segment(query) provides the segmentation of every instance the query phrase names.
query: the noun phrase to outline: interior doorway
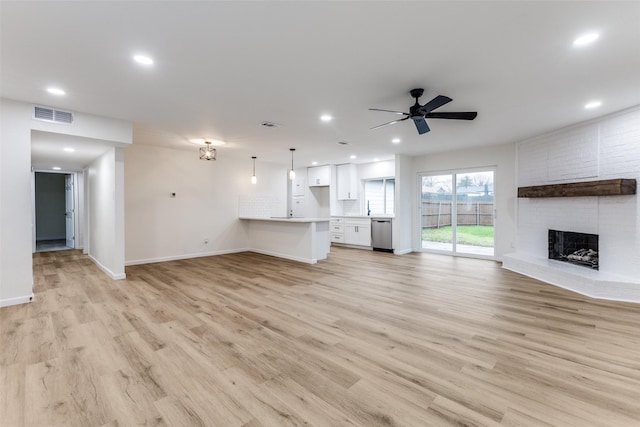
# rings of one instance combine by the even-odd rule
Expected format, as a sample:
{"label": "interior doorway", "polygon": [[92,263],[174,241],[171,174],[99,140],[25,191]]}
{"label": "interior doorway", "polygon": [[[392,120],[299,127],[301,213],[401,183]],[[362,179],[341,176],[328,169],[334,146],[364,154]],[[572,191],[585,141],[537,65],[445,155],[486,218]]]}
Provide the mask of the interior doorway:
{"label": "interior doorway", "polygon": [[75,248],[76,225],[75,216],[75,173],[35,172],[34,177],[35,242],[35,252],[62,250]]}

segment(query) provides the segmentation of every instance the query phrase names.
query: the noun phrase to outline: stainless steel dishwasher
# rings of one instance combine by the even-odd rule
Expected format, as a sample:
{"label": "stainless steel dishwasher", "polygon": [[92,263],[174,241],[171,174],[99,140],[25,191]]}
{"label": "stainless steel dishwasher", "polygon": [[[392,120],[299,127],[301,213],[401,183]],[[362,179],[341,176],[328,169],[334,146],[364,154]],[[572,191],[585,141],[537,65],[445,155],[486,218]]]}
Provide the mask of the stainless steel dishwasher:
{"label": "stainless steel dishwasher", "polygon": [[392,220],[389,218],[372,218],[371,223],[372,246],[374,250],[384,251],[389,252],[393,252],[392,239]]}

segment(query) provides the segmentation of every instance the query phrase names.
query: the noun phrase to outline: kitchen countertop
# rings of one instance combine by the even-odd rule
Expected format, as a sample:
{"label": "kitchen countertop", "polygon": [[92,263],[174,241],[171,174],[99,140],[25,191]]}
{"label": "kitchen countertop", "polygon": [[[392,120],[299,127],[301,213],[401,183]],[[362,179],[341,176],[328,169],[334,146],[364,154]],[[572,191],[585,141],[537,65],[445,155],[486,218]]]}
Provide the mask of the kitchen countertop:
{"label": "kitchen countertop", "polygon": [[239,219],[246,220],[251,220],[266,221],[277,222],[300,223],[327,222],[330,222],[330,218],[320,218],[298,217],[239,217]]}

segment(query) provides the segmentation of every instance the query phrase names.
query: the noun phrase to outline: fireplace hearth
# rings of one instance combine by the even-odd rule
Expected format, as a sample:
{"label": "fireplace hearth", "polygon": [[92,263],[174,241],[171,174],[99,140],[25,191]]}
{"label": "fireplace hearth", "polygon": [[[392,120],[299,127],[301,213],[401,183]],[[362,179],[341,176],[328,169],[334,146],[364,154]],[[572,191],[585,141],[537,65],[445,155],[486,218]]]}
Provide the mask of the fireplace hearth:
{"label": "fireplace hearth", "polygon": [[566,231],[548,230],[549,259],[552,259],[582,266],[597,270],[599,269],[598,236],[599,235]]}

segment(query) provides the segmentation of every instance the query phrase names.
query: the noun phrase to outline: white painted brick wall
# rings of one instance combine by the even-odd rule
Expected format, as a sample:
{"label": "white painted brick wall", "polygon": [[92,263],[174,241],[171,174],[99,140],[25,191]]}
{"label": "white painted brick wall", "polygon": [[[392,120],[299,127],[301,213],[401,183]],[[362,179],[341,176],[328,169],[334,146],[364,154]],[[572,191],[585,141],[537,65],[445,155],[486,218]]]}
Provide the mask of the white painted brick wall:
{"label": "white painted brick wall", "polygon": [[[640,108],[604,118],[523,142],[518,145],[518,186],[541,185],[553,183],[619,178],[634,178],[640,181]],[[600,271],[624,276],[640,283],[640,196],[628,196],[525,199],[518,199],[518,220],[516,238],[516,253],[527,254],[539,258],[547,258],[547,229],[554,229],[599,234],[600,262]]]}

